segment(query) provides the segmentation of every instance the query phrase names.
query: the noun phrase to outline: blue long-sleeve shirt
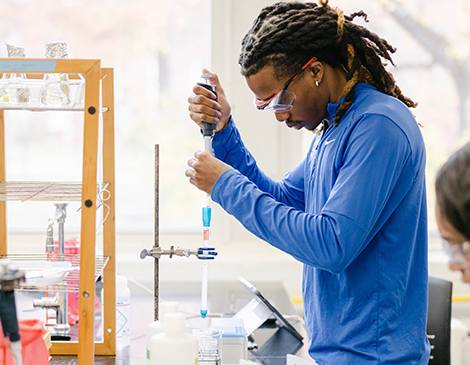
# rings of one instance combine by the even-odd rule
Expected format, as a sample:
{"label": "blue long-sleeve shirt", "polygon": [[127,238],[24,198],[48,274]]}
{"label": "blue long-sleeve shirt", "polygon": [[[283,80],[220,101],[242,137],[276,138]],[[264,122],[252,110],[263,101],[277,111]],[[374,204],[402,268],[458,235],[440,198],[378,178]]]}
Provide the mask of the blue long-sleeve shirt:
{"label": "blue long-sleeve shirt", "polygon": [[[430,348],[426,335],[427,303],[427,222],[425,180],[425,146],[417,124],[407,107],[397,99],[379,92],[373,87],[365,83],[356,85],[353,103],[337,127],[332,125],[321,135],[314,136],[308,155],[298,166],[277,182],[268,177],[257,167],[256,162],[244,145],[233,121],[214,137],[213,146],[216,157],[235,167],[221,175],[212,189],[212,199],[237,219],[252,233],[304,263],[303,290],[305,321],[310,339],[309,354],[320,364],[428,364]],[[340,104],[327,104],[331,122]]]}

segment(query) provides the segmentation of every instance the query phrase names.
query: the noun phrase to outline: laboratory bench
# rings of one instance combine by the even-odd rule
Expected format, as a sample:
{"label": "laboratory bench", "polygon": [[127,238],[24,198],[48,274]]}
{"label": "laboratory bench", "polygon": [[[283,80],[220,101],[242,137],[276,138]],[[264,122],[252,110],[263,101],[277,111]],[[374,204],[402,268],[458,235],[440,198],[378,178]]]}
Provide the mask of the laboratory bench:
{"label": "laboratory bench", "polygon": [[[146,363],[146,333],[147,325],[154,320],[154,299],[152,295],[135,286],[130,283],[131,295],[131,347],[119,351],[118,356],[95,356],[95,364],[104,365],[141,365]],[[233,313],[239,310],[252,299],[253,295],[242,286],[237,280],[233,282],[209,282],[208,297],[209,313]],[[189,324],[195,327],[201,326],[202,319],[198,316],[200,300],[200,282],[165,282],[160,284],[160,296],[162,300],[179,302],[181,311],[195,314],[195,318],[188,319]],[[268,298],[283,315],[295,315],[295,309],[289,298],[281,282],[253,282],[263,295]],[[304,345],[295,355],[305,359],[310,359],[307,350],[308,339],[303,325],[299,322],[291,323],[304,338]],[[269,328],[260,328],[254,332],[255,341],[260,347],[276,330]],[[53,356],[50,365],[73,365],[78,363],[75,356]]]}

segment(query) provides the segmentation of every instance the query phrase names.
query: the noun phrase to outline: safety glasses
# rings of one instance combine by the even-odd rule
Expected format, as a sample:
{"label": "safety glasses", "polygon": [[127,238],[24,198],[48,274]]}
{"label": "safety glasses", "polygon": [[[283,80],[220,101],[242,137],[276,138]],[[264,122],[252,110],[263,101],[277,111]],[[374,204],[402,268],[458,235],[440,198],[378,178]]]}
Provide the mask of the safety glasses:
{"label": "safety glasses", "polygon": [[450,244],[447,240],[443,240],[442,246],[444,250],[448,256],[450,261],[455,265],[461,268],[470,265],[470,242],[468,241],[461,244]]}
{"label": "safety glasses", "polygon": [[276,112],[282,112],[291,110],[296,97],[294,93],[287,90],[291,82],[297,78],[309,65],[318,59],[314,57],[303,66],[299,73],[289,79],[284,85],[280,91],[279,91],[270,98],[265,100],[261,100],[255,97],[254,104],[258,110],[262,110]]}

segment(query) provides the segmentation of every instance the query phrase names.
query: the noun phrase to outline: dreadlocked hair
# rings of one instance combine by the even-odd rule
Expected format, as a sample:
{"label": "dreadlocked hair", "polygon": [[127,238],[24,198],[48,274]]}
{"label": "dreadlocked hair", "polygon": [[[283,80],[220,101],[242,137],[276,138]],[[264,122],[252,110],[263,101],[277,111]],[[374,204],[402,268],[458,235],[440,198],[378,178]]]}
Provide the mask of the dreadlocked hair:
{"label": "dreadlocked hair", "polygon": [[362,11],[356,12],[348,16],[344,15],[341,9],[328,6],[328,0],[320,0],[320,4],[295,2],[279,2],[262,9],[252,27],[242,40],[242,51],[239,58],[242,76],[248,77],[257,73],[266,66],[273,65],[276,78],[280,79],[297,73],[305,63],[314,56],[319,60],[335,68],[340,67],[345,70],[347,83],[343,91],[345,98],[334,118],[334,123],[337,127],[341,119],[352,104],[355,85],[360,82],[369,83],[382,92],[400,100],[409,107],[416,107],[416,103],[404,96],[395,81],[392,74],[385,69],[388,61],[394,66],[391,56],[396,50],[388,42],[369,30],[352,22],[357,17],[362,17],[367,22],[367,15]]}

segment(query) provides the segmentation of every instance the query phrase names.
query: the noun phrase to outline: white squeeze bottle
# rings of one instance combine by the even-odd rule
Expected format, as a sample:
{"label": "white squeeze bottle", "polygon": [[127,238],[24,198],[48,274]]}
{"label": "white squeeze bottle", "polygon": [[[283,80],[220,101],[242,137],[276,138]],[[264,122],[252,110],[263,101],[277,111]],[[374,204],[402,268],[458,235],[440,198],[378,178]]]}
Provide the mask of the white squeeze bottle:
{"label": "white squeeze bottle", "polygon": [[128,287],[128,281],[126,276],[117,275],[116,278],[116,347],[120,349],[130,345],[130,313],[131,315],[130,306],[130,290]]}
{"label": "white squeeze bottle", "polygon": [[198,352],[198,340],[193,336],[185,332],[185,315],[182,313],[169,313],[164,315],[164,332],[153,336],[151,339],[151,365],[193,365],[197,364]]}
{"label": "white squeeze bottle", "polygon": [[159,304],[159,320],[149,323],[147,327],[146,344],[146,364],[149,365],[151,364],[151,338],[157,334],[164,333],[164,329],[163,324],[164,316],[169,313],[175,313],[179,312],[179,302],[163,302]]}

